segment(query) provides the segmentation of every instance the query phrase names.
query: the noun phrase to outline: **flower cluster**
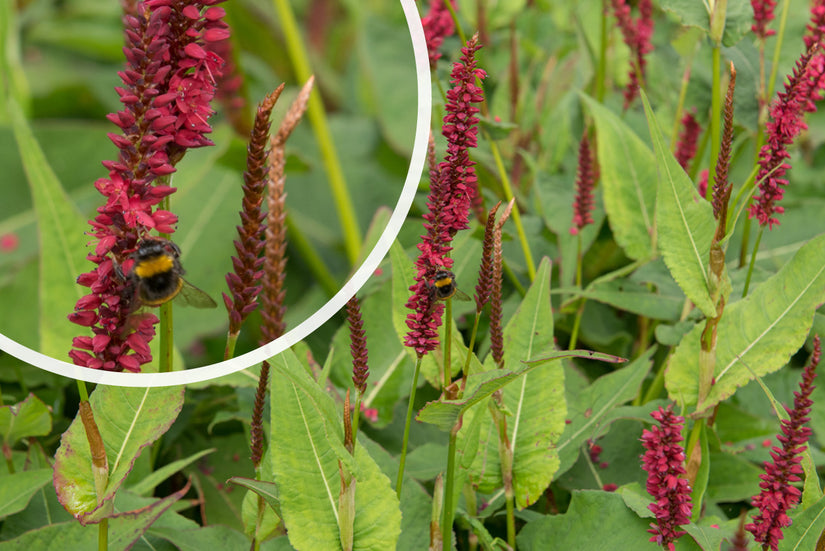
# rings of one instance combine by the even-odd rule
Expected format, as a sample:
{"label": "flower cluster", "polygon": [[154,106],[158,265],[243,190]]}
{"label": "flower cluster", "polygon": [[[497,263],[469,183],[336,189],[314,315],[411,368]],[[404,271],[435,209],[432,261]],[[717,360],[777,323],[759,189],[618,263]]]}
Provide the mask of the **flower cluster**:
{"label": "flower cluster", "polygon": [[418,246],[420,254],[416,262],[416,283],[409,288],[413,293],[405,306],[414,311],[407,316],[408,333],[405,340],[406,345],[414,348],[419,357],[434,349],[438,344],[437,330],[441,323],[442,304],[437,301],[433,291],[432,282],[438,270],[451,268],[453,262],[448,256],[452,239],[457,231],[467,228],[470,205],[477,186],[474,164],[469,158],[468,149],[477,146],[478,119],[476,115],[480,110],[473,105],[483,101],[482,89],[475,84],[475,78],[484,78],[487,74],[476,66],[475,53],[480,47],[477,34],[470,39],[462,50],[461,60],[455,63],[451,75],[452,88],[447,93],[446,115],[443,122],[442,133],[448,140],[447,154],[444,161],[430,169],[430,192],[428,198],[428,212],[424,214],[426,232]]}
{"label": "flower cluster", "polygon": [[[445,3],[445,0],[431,0],[429,13],[421,19],[425,37],[429,59],[431,67],[435,67],[437,60],[441,58],[441,54],[439,49],[445,38],[452,35],[455,31],[455,25],[449,10]],[[454,6],[454,0],[448,0],[452,2]]]}
{"label": "flower cluster", "polygon": [[777,3],[776,0],[750,0],[754,15],[754,22],[751,28],[754,33],[761,39],[771,36],[775,34],[775,30],[766,27],[774,18],[774,11]]}
{"label": "flower cluster", "polygon": [[90,327],[94,335],[76,337],[69,355],[77,365],[113,371],[139,371],[141,365],[151,360],[149,345],[157,318],[152,314],[133,315],[135,289],[123,275],[131,262],[129,257],[151,230],[167,234],[173,232],[177,216],[167,211],[153,208],[175,190],[166,184],[154,185],[155,180],[170,175],[187,148],[212,145],[206,136],[211,130],[207,120],[213,112],[209,104],[214,94],[214,80],[220,73],[223,59],[206,49],[205,45],[228,37],[223,8],[211,6],[221,0],[148,0],[138,4],[135,13],[124,15],[127,68],[119,73],[124,85],[116,89],[125,108],[107,117],[123,131],[109,136],[119,150],[118,160],[103,162],[110,175],[95,182],[95,187],[107,200],[90,223],[97,244],[87,258],[98,266],[79,277],[77,283],[90,288],[91,293],[80,299],[69,319],[81,326]]}
{"label": "flower cluster", "polygon": [[794,409],[784,406],[791,419],[782,421],[782,434],[776,437],[783,447],[773,446],[771,453],[772,461],[764,463],[765,473],[761,475],[760,494],[753,499],[752,505],[759,509],[759,514],[744,528],[753,534],[755,541],[762,543],[764,548],[778,549],[778,543],[783,537],[782,529],[792,523],[786,512],[791,509],[798,503],[801,493],[792,483],[800,481],[803,470],[800,464],[802,452],[807,448],[806,444],[813,430],[804,425],[808,422],[812,403],[810,396],[814,388],[815,370],[821,357],[821,345],[818,335],[814,341],[814,351],[810,362],[804,369],[799,391],[794,392]]}
{"label": "flower cluster", "polygon": [[233,271],[226,275],[226,280],[232,296],[223,292],[223,299],[229,315],[229,335],[238,335],[243,320],[257,307],[257,297],[261,289],[264,259],[261,255],[264,248],[264,220],[267,214],[261,210],[267,179],[267,169],[266,165],[270,126],[270,115],[284,87],[283,83],[262,101],[258,107],[248,147],[247,160],[247,168],[243,175],[244,181],[242,207],[240,214],[242,224],[236,227],[238,234],[238,239],[234,241],[237,256],[232,257]]}
{"label": "flower cluster", "polygon": [[591,213],[595,207],[593,192],[597,176],[594,167],[594,156],[591,151],[588,137],[586,132],[580,142],[578,157],[578,164],[576,184],[577,193],[573,205],[573,226],[570,230],[571,235],[575,235],[586,226],[594,222]]}
{"label": "flower cluster", "polygon": [[624,106],[626,110],[638,94],[638,87],[644,83],[646,64],[646,54],[653,50],[651,39],[653,32],[652,5],[651,0],[639,0],[637,6],[639,13],[638,19],[634,21],[631,15],[631,7],[626,0],[612,0],[613,13],[617,20],[625,43],[630,49],[633,60],[631,69],[629,73],[629,81],[624,93]]}
{"label": "flower cluster", "polygon": [[797,135],[808,127],[802,118],[806,112],[813,112],[817,109],[813,101],[818,99],[820,91],[825,84],[820,77],[824,59],[819,55],[812,61],[815,51],[809,50],[798,61],[783,91],[778,93],[778,98],[773,104],[770,111],[770,119],[766,126],[766,142],[760,150],[758,175],[759,191],[755,196],[749,210],[750,218],[756,218],[762,226],[767,224],[770,228],[779,223],[774,214],[784,213],[784,208],[775,204],[782,199],[787,181],[783,177],[790,166],[785,160],[791,157],[787,149]]}
{"label": "flower cluster", "polygon": [[685,533],[677,528],[682,525],[689,523],[692,506],[690,499],[691,488],[687,480],[683,476],[686,472],[684,465],[685,457],[684,449],[680,443],[683,439],[681,432],[684,418],[673,413],[672,404],[665,408],[660,408],[650,414],[659,424],[643,432],[641,440],[646,451],[642,457],[644,470],[648,472],[647,491],[656,500],[648,506],[658,521],[647,531],[653,535],[650,540],[673,551],[675,540]]}
{"label": "flower cluster", "polygon": [[361,396],[366,390],[367,380],[369,376],[367,342],[362,320],[359,301],[355,295],[347,302],[347,318],[350,330],[351,349],[351,353],[353,361],[353,374],[352,379],[354,385]]}

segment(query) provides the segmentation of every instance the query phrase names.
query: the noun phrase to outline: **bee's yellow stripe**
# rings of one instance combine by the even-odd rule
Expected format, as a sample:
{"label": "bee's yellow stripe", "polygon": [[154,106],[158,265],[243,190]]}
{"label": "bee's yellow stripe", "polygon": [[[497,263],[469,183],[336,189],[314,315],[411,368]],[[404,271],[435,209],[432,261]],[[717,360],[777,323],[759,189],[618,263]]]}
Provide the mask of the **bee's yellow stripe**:
{"label": "bee's yellow stripe", "polygon": [[453,282],[452,278],[446,277],[448,278],[444,278],[434,281],[434,285],[439,288],[451,285]]}
{"label": "bee's yellow stripe", "polygon": [[173,267],[173,257],[166,255],[161,255],[154,258],[138,263],[134,268],[134,274],[140,278],[148,278],[161,273],[169,272]]}

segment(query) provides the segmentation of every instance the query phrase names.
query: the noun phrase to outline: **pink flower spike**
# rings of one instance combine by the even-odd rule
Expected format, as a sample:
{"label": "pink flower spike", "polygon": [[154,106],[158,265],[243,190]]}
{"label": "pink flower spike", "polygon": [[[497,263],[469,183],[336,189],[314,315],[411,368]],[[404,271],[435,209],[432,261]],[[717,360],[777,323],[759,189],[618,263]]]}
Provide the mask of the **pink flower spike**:
{"label": "pink flower spike", "polygon": [[819,336],[815,336],[812,356],[808,365],[804,368],[799,391],[794,392],[794,409],[785,408],[791,419],[781,421],[781,433],[777,438],[783,447],[773,446],[771,453],[772,461],[764,462],[765,473],[761,475],[760,494],[753,498],[752,505],[758,508],[759,512],[744,529],[753,534],[755,541],[761,543],[763,548],[777,551],[779,540],[783,539],[783,529],[791,524],[791,520],[786,513],[799,503],[801,492],[792,483],[801,481],[803,469],[800,464],[801,454],[807,447],[807,442],[813,430],[806,426],[813,402],[810,397],[814,388],[813,381],[816,375],[815,370],[821,358],[821,344]]}
{"label": "pink flower spike", "polygon": [[674,549],[674,542],[685,533],[678,528],[689,523],[692,506],[690,495],[691,489],[687,479],[682,477],[686,472],[684,465],[685,453],[680,442],[684,440],[681,433],[684,418],[673,413],[671,404],[666,408],[660,408],[650,414],[659,424],[643,431],[641,440],[646,452],[642,457],[644,470],[648,472],[647,491],[655,500],[648,507],[655,515],[657,522],[647,531],[653,535],[650,540],[670,550]]}

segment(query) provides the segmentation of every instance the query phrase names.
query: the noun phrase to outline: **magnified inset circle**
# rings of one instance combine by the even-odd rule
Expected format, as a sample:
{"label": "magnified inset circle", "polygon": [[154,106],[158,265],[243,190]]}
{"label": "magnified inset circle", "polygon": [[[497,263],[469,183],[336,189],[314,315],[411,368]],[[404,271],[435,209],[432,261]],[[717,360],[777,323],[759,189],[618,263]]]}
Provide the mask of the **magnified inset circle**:
{"label": "magnified inset circle", "polygon": [[[430,124],[431,96],[429,64],[424,34],[414,0],[400,0],[412,42],[416,74],[417,96],[415,135],[410,162],[403,189],[383,233],[370,253],[342,288],[319,309],[301,323],[276,340],[252,351],[226,361],[202,367],[166,373],[132,373],[110,372],[82,367],[50,357],[18,343],[4,335],[0,334],[0,349],[29,364],[59,375],[92,383],[132,387],[172,386],[199,382],[224,376],[255,365],[281,352],[303,339],[338,312],[374,272],[394,241],[406,217],[413,200],[424,165]],[[66,343],[67,353],[71,343]]]}

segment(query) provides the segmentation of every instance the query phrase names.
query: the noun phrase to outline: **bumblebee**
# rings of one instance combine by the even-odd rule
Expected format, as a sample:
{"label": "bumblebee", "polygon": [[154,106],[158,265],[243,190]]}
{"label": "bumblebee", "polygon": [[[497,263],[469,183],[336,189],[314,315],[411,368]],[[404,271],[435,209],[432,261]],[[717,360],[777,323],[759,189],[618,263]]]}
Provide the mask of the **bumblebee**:
{"label": "bumblebee", "polygon": [[445,269],[441,269],[436,272],[434,279],[431,285],[436,299],[441,301],[454,297],[458,300],[467,301],[471,300],[469,296],[465,293],[459,290],[455,282],[455,276],[453,272]]}
{"label": "bumblebee", "polygon": [[148,238],[142,241],[136,251],[128,258],[134,262],[128,276],[134,285],[136,297],[142,305],[157,306],[176,298],[178,303],[199,308],[215,308],[217,305],[211,297],[185,280],[181,275],[185,273],[179,261],[181,251],[177,245],[168,240]]}

